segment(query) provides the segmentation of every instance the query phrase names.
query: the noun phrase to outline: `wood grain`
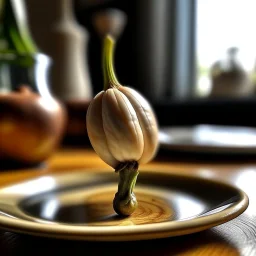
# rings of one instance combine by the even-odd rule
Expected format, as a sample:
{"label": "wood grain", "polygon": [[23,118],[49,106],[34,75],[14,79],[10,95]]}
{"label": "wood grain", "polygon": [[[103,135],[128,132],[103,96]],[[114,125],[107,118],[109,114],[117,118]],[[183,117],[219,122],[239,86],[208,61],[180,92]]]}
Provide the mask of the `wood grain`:
{"label": "wood grain", "polygon": [[[211,179],[216,179],[230,183],[244,190],[249,197],[250,203],[248,209],[241,215],[235,219],[217,227],[205,231],[190,235],[165,239],[135,242],[103,243],[93,242],[69,241],[58,239],[41,238],[27,235],[22,235],[0,230],[0,255],[6,256],[13,255],[79,255],[83,254],[90,255],[128,255],[200,255],[219,255],[230,256],[235,255],[252,256],[256,255],[256,161],[244,162],[239,162],[236,160],[226,163],[214,161],[215,162],[207,162],[189,161],[161,159],[157,158],[151,163],[140,167],[140,170],[151,169],[165,169],[171,172],[178,172],[191,173]],[[58,173],[69,172],[73,170],[96,168],[101,168],[107,171],[114,171],[100,160],[96,154],[90,149],[66,149],[58,152],[49,159],[45,166],[39,169],[28,169],[8,171],[2,171],[0,174],[0,186],[14,183],[25,179],[53,173]]]}

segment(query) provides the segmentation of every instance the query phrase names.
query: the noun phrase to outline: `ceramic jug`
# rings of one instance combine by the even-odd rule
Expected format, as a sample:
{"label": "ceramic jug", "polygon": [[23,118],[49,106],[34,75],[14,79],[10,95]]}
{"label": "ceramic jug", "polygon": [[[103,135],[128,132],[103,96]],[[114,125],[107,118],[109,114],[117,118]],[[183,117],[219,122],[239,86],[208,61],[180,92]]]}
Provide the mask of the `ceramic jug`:
{"label": "ceramic jug", "polygon": [[235,47],[231,47],[227,52],[227,56],[221,60],[218,61],[213,64],[210,71],[210,75],[212,86],[210,96],[213,97],[239,97],[250,96],[252,92],[253,87],[250,79],[247,73],[238,57],[238,49]]}

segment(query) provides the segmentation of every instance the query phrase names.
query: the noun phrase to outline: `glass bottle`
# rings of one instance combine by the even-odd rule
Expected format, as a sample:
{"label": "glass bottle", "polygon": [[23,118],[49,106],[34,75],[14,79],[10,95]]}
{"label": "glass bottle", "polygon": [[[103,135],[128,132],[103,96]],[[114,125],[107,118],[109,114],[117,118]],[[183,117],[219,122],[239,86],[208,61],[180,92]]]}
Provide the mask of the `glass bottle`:
{"label": "glass bottle", "polygon": [[39,51],[30,34],[26,18],[26,10],[23,0],[2,0],[0,3],[0,155],[1,167],[15,163],[21,166],[40,163],[48,158],[59,145],[65,128],[66,116],[65,110],[62,105],[51,94],[48,88],[48,80],[47,82],[48,69],[51,63],[51,59],[46,55]]}

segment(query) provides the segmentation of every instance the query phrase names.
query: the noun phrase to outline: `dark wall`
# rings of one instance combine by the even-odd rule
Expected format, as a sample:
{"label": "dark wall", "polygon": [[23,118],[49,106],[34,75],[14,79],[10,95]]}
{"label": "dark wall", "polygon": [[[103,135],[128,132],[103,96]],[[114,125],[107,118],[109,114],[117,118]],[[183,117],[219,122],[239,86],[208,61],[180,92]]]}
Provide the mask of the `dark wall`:
{"label": "dark wall", "polygon": [[102,43],[97,33],[92,25],[92,17],[96,12],[101,10],[105,8],[117,8],[123,11],[128,15],[127,24],[122,35],[120,37],[116,44],[115,57],[115,69],[120,83],[128,85],[132,85],[136,88],[136,69],[134,63],[135,56],[136,18],[136,14],[135,1],[131,0],[129,1],[110,1],[105,4],[102,4],[97,6],[93,6],[86,8],[79,7],[75,5],[76,15],[78,22],[82,25],[87,29],[89,34],[88,51],[88,55],[89,69],[92,81],[94,93],[95,94],[103,89],[103,76],[101,67],[101,63]]}

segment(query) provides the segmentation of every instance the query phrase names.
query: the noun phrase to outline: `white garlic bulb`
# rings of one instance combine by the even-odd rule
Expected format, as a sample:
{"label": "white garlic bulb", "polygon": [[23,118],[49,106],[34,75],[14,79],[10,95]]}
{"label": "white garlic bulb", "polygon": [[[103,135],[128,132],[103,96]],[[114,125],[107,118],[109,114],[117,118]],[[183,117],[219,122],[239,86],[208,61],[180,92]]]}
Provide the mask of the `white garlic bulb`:
{"label": "white garlic bulb", "polygon": [[88,110],[87,119],[87,128],[89,137],[92,145],[97,154],[108,164],[115,168],[121,162],[132,161],[136,161],[139,163],[146,163],[152,159],[155,155],[158,143],[158,131],[156,119],[150,106],[144,98],[139,93],[132,89],[127,87],[120,87],[120,89],[113,88],[100,92],[93,100]]}
{"label": "white garlic bulb", "polygon": [[[158,147],[158,126],[156,117],[152,108],[145,98],[135,90],[128,87],[120,85],[115,76],[113,66],[113,56],[114,40],[108,35],[104,40],[104,48],[103,52],[104,90],[97,94],[91,102],[87,112],[87,131],[92,146],[101,159],[121,173],[121,169],[124,172],[134,173],[127,176],[126,179],[131,175],[131,182],[134,183],[138,174],[134,166],[138,169],[138,164],[149,162],[156,154]],[[125,189],[128,189],[127,184]],[[134,186],[134,184],[129,185]]]}

